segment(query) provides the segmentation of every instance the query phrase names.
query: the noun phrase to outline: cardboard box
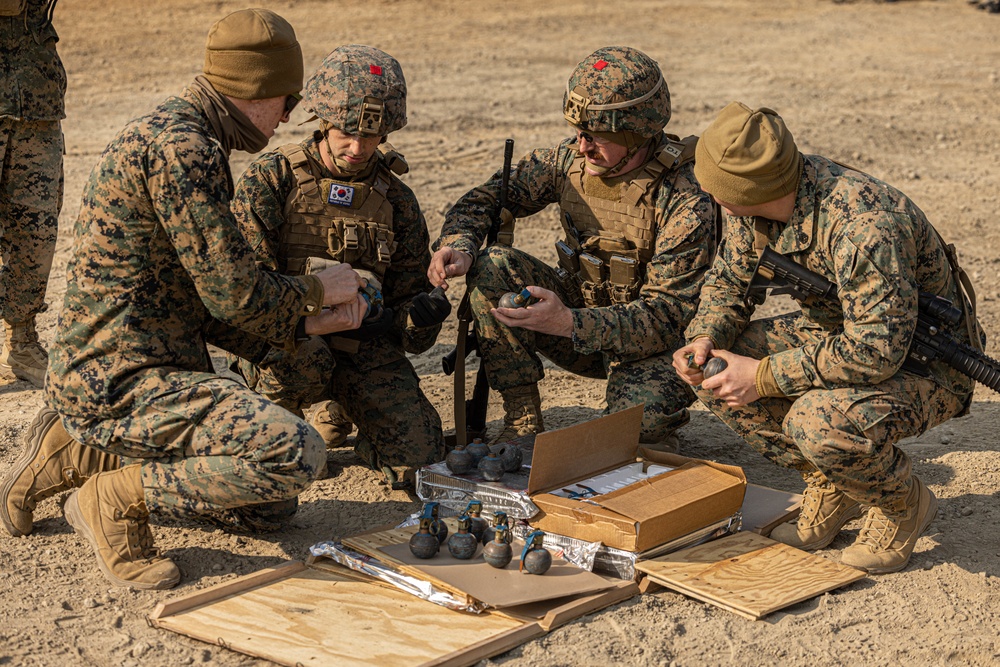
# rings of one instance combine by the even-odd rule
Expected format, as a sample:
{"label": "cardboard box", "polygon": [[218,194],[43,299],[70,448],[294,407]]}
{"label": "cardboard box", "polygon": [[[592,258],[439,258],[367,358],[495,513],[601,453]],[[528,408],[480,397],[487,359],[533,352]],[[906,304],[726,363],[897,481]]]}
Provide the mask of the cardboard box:
{"label": "cardboard box", "polygon": [[[631,552],[644,552],[732,516],[741,510],[747,483],[745,476],[739,467],[646,450],[638,446],[643,410],[641,405],[593,420],[536,436],[527,493],[540,512],[531,519],[531,524],[538,529]],[[671,466],[672,470],[588,500],[560,497],[550,492],[633,462],[638,458],[649,462]]]}

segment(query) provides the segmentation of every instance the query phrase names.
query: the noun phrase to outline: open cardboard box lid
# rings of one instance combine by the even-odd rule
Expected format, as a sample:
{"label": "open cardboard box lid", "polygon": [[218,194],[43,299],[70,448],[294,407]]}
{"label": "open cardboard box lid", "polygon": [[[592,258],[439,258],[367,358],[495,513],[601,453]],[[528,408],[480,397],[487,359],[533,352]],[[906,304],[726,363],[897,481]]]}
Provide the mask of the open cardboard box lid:
{"label": "open cardboard box lid", "polygon": [[[738,511],[742,504],[746,487],[746,478],[741,468],[638,448],[644,406],[640,405],[587,422],[537,435],[527,492],[543,513],[532,522],[542,529],[632,551],[642,551],[693,531]],[[546,492],[635,461],[638,455],[645,460],[670,466],[672,470],[601,496],[597,505],[554,495]]]}

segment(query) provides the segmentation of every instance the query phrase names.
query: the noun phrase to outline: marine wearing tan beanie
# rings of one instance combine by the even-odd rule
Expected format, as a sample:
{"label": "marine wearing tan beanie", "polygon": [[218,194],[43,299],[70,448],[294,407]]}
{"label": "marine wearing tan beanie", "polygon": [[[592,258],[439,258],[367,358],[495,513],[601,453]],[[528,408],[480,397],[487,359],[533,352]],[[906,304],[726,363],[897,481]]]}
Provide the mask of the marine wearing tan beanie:
{"label": "marine wearing tan beanie", "polygon": [[205,57],[204,74],[218,92],[234,98],[249,100],[272,98],[299,92],[303,85],[303,69],[302,52],[292,27],[285,19],[267,9],[247,9],[232,13],[214,24],[208,34]]}
{"label": "marine wearing tan beanie", "polygon": [[801,172],[801,157],[791,134],[778,114],[767,108],[753,110],[740,102],[733,102],[726,106],[704,132],[697,143],[694,172],[702,188],[720,201],[740,206],[753,206],[779,199],[797,189]]}

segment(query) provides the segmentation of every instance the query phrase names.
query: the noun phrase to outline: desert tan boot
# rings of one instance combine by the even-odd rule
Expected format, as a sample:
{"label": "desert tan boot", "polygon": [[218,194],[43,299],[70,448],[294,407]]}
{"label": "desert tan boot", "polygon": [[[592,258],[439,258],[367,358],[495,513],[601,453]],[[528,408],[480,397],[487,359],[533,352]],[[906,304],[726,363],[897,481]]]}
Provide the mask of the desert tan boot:
{"label": "desert tan boot", "polygon": [[139,465],[135,464],[110,472],[101,473],[88,480],[81,488],[70,495],[65,506],[66,520],[89,541],[96,554],[99,567],[106,577],[116,585],[144,589],[164,589],[173,587],[180,581],[180,571],[172,561],[161,556],[153,544],[153,536],[148,524],[149,513],[145,504]]}
{"label": "desert tan boot", "polygon": [[503,405],[505,413],[503,430],[493,439],[491,444],[505,442],[527,435],[541,433],[544,429],[541,408],[541,402],[537,384],[531,384],[511,388],[500,392],[503,399]]}
{"label": "desert tan boot", "polygon": [[80,487],[90,477],[100,472],[118,469],[119,457],[80,444],[67,434],[57,412],[44,406],[30,423],[24,438],[22,454],[0,482],[0,519],[12,536],[18,537],[32,533],[33,513],[38,503],[61,492]]}
{"label": "desert tan boot", "polygon": [[773,529],[770,536],[772,539],[797,548],[809,551],[823,548],[829,545],[847,522],[860,516],[862,509],[860,504],[835,488],[820,472],[802,474],[807,485],[803,495],[802,509],[796,522],[782,524]]}
{"label": "desert tan boot", "polygon": [[12,324],[5,321],[6,339],[0,352],[0,369],[9,373],[20,379],[25,380],[39,388],[43,387],[47,368],[47,353],[38,341],[38,337],[33,320],[29,322]]}
{"label": "desert tan boot", "polygon": [[937,514],[937,499],[921,480],[914,476],[904,511],[894,514],[885,512],[876,506],[871,508],[855,543],[843,551],[841,560],[843,564],[877,574],[898,571],[905,567],[909,561],[918,538],[929,526]]}
{"label": "desert tan boot", "polygon": [[319,405],[314,412],[310,423],[324,439],[328,449],[334,449],[342,446],[353,430],[353,424],[340,405],[330,400]]}

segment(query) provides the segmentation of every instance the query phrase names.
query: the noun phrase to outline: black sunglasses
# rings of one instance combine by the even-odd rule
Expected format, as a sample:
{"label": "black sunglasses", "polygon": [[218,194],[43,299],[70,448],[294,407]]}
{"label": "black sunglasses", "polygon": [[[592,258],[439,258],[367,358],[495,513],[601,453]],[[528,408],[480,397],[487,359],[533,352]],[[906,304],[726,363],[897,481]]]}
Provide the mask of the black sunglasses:
{"label": "black sunglasses", "polygon": [[297,105],[301,99],[301,95],[297,93],[287,94],[285,101],[285,114],[291,114],[291,113]]}

